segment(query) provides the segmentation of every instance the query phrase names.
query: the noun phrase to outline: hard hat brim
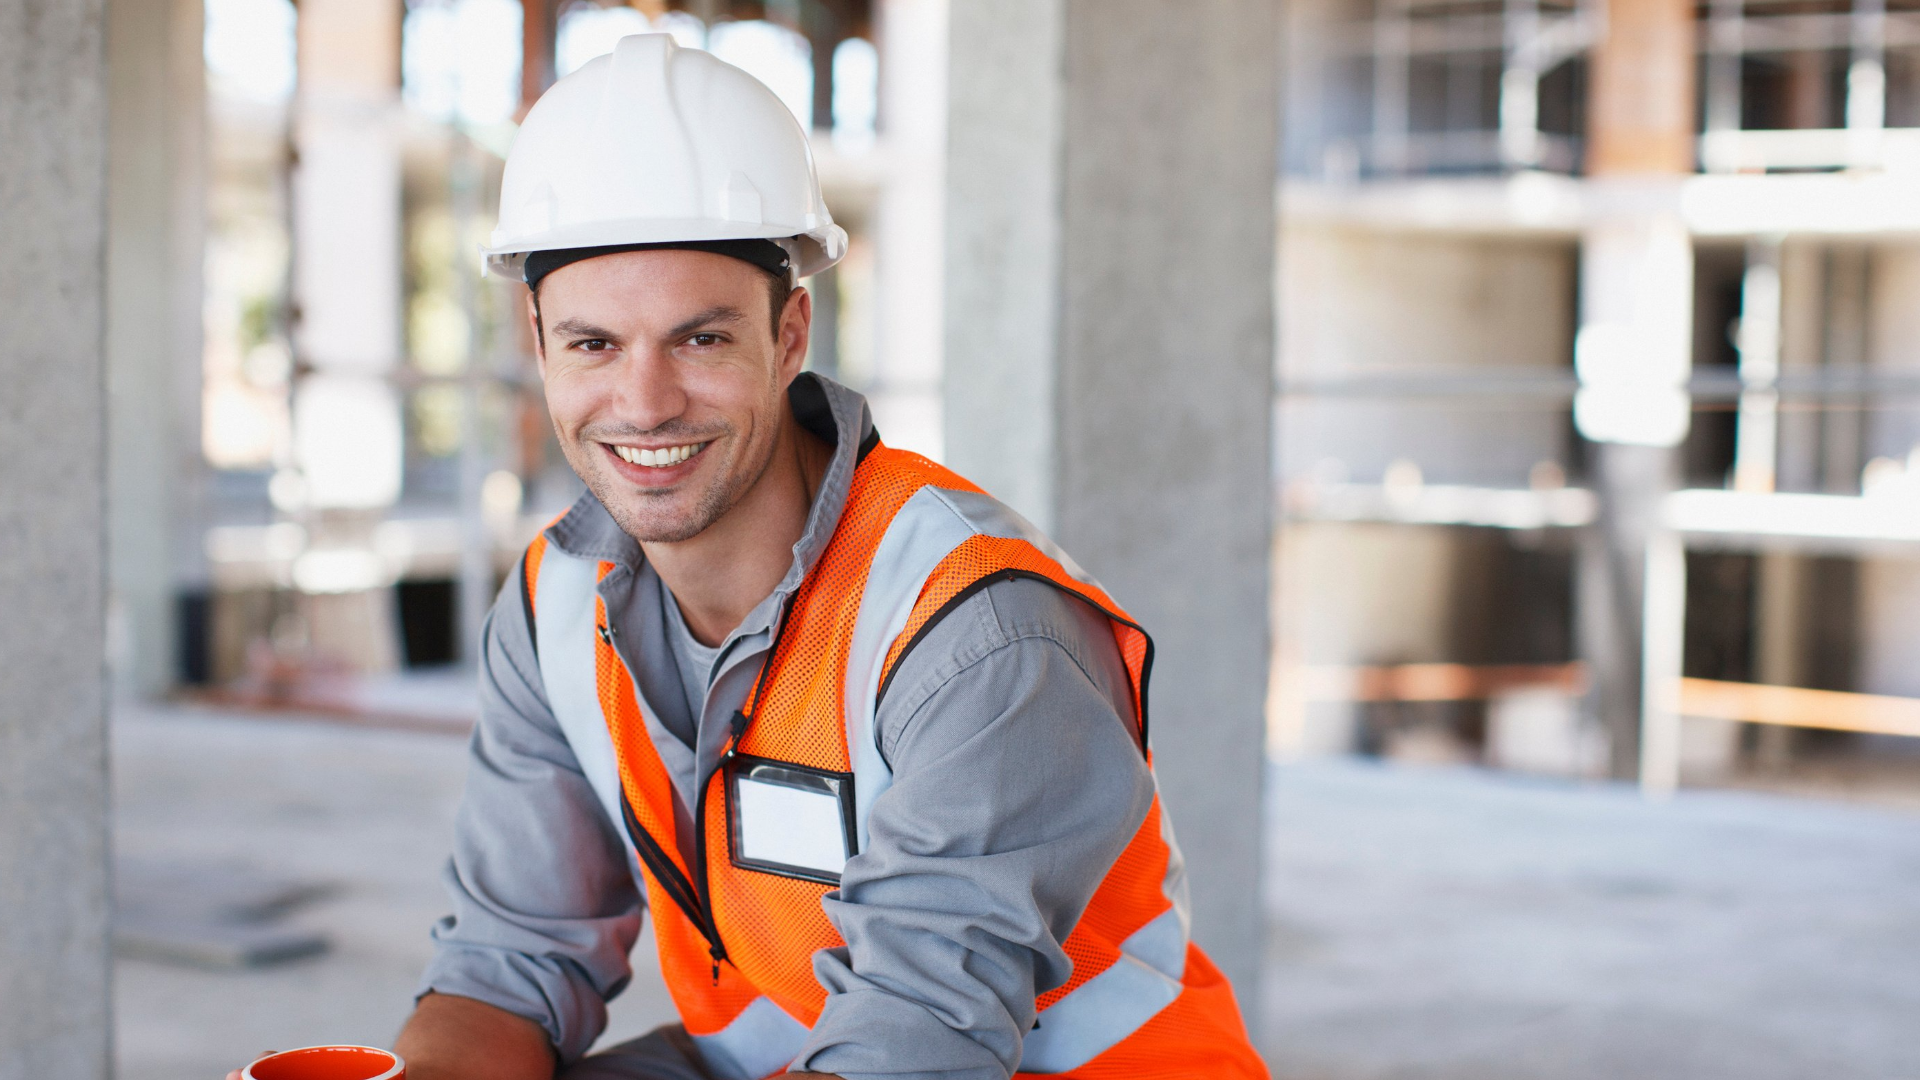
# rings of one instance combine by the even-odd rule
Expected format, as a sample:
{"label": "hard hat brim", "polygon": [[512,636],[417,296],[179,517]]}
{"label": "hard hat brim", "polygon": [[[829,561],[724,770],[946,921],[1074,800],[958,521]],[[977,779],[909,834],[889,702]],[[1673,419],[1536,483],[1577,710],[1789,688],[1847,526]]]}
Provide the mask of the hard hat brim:
{"label": "hard hat brim", "polygon": [[847,250],[847,235],[841,227],[831,222],[809,229],[773,224],[692,219],[641,219],[615,223],[595,222],[521,238],[483,249],[485,272],[512,280],[523,280],[526,255],[536,251],[638,244],[747,239],[796,240],[799,257],[795,268],[797,277],[809,277],[837,263]]}

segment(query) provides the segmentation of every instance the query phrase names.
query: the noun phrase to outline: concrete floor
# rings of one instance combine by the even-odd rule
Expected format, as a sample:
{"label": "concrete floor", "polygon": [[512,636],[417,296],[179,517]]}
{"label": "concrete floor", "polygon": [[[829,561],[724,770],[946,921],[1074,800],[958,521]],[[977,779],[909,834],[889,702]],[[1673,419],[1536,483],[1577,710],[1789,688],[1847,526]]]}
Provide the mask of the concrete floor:
{"label": "concrete floor", "polygon": [[[1543,783],[1476,772],[1324,762],[1275,768],[1270,789],[1270,980],[1260,1019],[1277,1080],[1518,1080],[1920,1077],[1920,816],[1743,793],[1688,793],[1666,806],[1648,806],[1623,789]],[[323,956],[250,971],[215,971],[129,958],[117,966],[118,1074],[128,1080],[209,1080],[257,1050],[328,1041],[390,1042],[428,952],[426,928],[444,909],[437,878],[460,785],[464,742],[454,737],[176,710],[134,710],[119,718],[115,738],[118,845],[125,856],[151,862],[248,869],[333,887],[287,921],[329,933],[334,947]],[[672,1015],[644,940],[633,986],[616,1004],[608,1040],[627,1038]]]}
{"label": "concrete floor", "polygon": [[1920,1077],[1920,815],[1737,792],[1685,792],[1666,805],[1650,805],[1626,788],[1551,783],[1466,769],[1419,770],[1349,762],[1326,762],[1276,769],[1270,793],[1269,966],[1264,1043],[1277,1078],[1288,1080],[1612,1080],[1777,1080]]}
{"label": "concrete floor", "polygon": [[[426,930],[446,909],[437,874],[445,858],[464,768],[465,740],[447,735],[351,728],[323,722],[250,718],[191,710],[138,710],[119,715],[114,731],[115,816],[119,854],[144,861],[242,869],[331,886],[329,895],[294,911],[286,921],[326,932],[333,946],[325,955],[252,970],[211,970],[125,957],[116,964],[116,1055],[120,1080],[212,1080],[262,1050],[331,1042],[389,1045],[411,1007],[412,989],[431,951]],[[635,949],[635,983],[614,1005],[608,1040],[627,1039],[673,1017],[648,939]]]}

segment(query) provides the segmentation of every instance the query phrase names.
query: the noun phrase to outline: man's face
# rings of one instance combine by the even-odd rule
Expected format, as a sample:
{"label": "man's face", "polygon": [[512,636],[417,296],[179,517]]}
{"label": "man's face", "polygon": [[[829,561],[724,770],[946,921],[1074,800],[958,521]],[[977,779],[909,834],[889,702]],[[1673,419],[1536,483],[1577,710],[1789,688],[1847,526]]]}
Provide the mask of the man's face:
{"label": "man's face", "polygon": [[565,265],[540,283],[536,326],[546,398],[564,453],[574,469],[626,533],[643,542],[679,542],[703,532],[742,499],[766,471],[788,410],[784,391],[804,360],[809,306],[804,291],[794,290],[774,335],[768,276],[746,262],[706,251],[650,250],[601,256]]}

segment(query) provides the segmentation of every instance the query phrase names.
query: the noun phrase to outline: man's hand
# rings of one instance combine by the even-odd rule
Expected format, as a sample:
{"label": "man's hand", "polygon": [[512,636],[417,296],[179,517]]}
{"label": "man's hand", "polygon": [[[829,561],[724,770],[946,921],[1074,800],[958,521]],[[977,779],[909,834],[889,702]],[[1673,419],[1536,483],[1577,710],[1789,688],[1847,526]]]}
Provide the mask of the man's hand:
{"label": "man's hand", "polygon": [[[475,1000],[451,995],[430,994],[422,999],[397,1040],[393,1051],[405,1061],[410,1080],[551,1080],[555,1063],[543,1030],[535,1023]],[[228,1072],[225,1080],[242,1080],[242,1069]],[[269,1050],[256,1056],[255,1061],[277,1052]]]}
{"label": "man's hand", "polygon": [[406,1063],[408,1080],[550,1080],[555,1070],[555,1057],[540,1025],[474,999],[434,993],[422,998],[395,1043],[394,1050]]}

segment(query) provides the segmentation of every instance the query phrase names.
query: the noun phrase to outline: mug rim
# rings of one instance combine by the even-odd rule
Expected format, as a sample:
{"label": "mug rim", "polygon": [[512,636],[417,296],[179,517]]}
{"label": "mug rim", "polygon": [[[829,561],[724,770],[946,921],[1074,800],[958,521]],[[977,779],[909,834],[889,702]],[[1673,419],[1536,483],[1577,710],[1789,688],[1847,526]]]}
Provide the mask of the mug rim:
{"label": "mug rim", "polygon": [[384,1055],[392,1060],[392,1067],[366,1080],[394,1080],[402,1074],[406,1063],[397,1053],[386,1049],[358,1044],[317,1044],[310,1046],[298,1047],[274,1052],[249,1063],[241,1072],[242,1080],[258,1080],[253,1071],[254,1065],[287,1055],[316,1050],[348,1049],[369,1051]]}

